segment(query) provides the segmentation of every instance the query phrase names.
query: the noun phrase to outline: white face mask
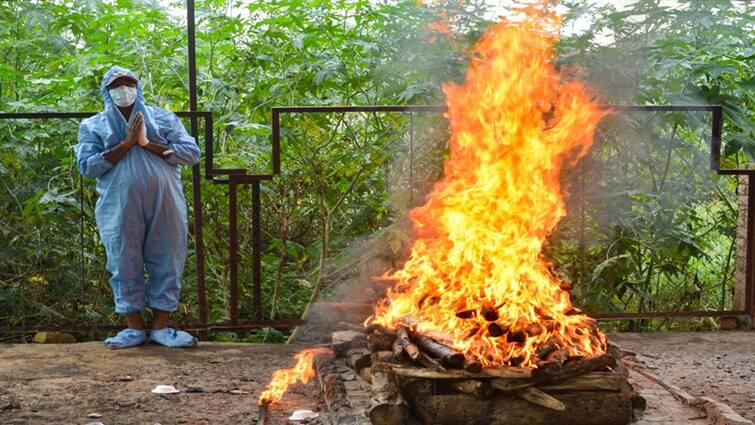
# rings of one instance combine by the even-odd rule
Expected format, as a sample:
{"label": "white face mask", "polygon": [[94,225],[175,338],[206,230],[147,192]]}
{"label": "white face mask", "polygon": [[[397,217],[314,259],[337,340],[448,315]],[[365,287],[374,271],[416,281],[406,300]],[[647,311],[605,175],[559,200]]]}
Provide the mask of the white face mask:
{"label": "white face mask", "polygon": [[135,102],[136,94],[136,88],[123,85],[109,90],[110,97],[116,105],[120,107],[126,107],[130,106]]}

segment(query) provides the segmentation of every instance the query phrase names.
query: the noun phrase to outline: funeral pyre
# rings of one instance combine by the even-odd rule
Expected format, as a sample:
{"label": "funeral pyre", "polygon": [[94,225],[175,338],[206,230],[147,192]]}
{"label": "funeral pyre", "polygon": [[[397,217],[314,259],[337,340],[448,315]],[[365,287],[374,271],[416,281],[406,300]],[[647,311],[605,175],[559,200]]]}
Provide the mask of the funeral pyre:
{"label": "funeral pyre", "polygon": [[[370,351],[371,377],[376,396],[369,414],[374,424],[403,423],[406,413],[400,394],[406,394],[425,423],[455,423],[450,417],[458,408],[440,405],[432,398],[422,399],[423,388],[441,386],[480,398],[489,398],[495,390],[554,411],[573,410],[588,398],[583,395],[568,403],[546,393],[544,389],[625,391],[626,374],[621,372],[617,354],[607,355],[608,343],[597,322],[572,305],[567,285],[554,275],[542,252],[545,241],[566,212],[560,182],[562,168],[574,165],[589,151],[598,122],[608,113],[585,84],[563,71],[556,70],[554,48],[561,19],[544,4],[523,8],[518,21],[505,20],[487,30],[473,49],[465,82],[443,85],[451,134],[443,178],[433,187],[424,204],[410,212],[415,237],[406,263],[379,278],[393,284],[365,324],[375,331],[367,336],[368,352],[349,352],[350,363]],[[629,394],[612,401],[604,397],[595,404],[620,404],[620,419],[597,418],[600,412],[584,411],[585,415],[543,416],[544,422],[573,423],[626,423],[632,418]],[[530,419],[531,408],[514,415],[509,406],[508,416],[517,424]],[[482,403],[475,407],[489,412],[496,403]],[[402,384],[394,375],[415,379]]]}
{"label": "funeral pyre", "polygon": [[[505,424],[625,424],[631,422],[633,395],[617,349],[611,349],[597,322],[572,305],[568,288],[552,271],[542,252],[546,239],[566,212],[560,180],[562,168],[573,166],[589,151],[598,122],[608,114],[588,87],[564,70],[557,70],[554,50],[560,21],[545,3],[523,8],[517,20],[504,20],[486,31],[473,50],[465,81],[443,85],[451,134],[443,177],[428,195],[425,204],[410,211],[414,234],[409,256],[400,268],[389,271],[377,279],[390,287],[362,328],[333,334],[333,348],[362,379],[372,384],[372,396],[367,413],[373,424],[410,424],[410,413],[426,424],[490,423]],[[328,406],[343,399],[321,379]]]}

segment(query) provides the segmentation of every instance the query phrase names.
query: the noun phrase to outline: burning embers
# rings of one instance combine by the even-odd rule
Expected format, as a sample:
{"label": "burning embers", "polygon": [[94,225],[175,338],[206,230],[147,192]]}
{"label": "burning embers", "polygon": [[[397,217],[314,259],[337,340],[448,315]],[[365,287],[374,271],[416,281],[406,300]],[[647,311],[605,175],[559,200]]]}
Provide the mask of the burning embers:
{"label": "burning embers", "polygon": [[512,365],[533,369],[553,352],[564,357],[590,357],[606,352],[606,340],[596,323],[571,305],[569,293],[561,289],[561,281],[550,273],[541,253],[546,238],[565,214],[559,179],[563,164],[572,165],[587,153],[598,121],[606,114],[584,85],[555,70],[554,31],[560,21],[555,15],[529,8],[522,23],[502,22],[488,30],[475,47],[464,84],[449,83],[444,86],[452,136],[443,179],[437,183],[424,204],[411,212],[416,238],[404,267],[382,277],[396,282],[369,322],[393,329],[404,323],[417,332],[442,342],[484,366]]}

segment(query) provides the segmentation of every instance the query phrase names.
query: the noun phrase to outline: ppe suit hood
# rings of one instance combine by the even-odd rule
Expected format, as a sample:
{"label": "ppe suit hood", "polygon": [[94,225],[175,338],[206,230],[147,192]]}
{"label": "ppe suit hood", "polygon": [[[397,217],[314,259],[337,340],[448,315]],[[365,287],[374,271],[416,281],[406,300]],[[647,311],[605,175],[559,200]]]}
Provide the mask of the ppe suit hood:
{"label": "ppe suit hood", "polygon": [[112,132],[117,135],[122,141],[126,136],[127,122],[113,101],[110,95],[107,84],[113,74],[117,72],[124,73],[132,77],[137,81],[136,88],[137,92],[135,102],[131,114],[134,115],[137,111],[141,112],[144,117],[145,126],[147,131],[147,138],[151,140],[155,139],[157,135],[154,124],[154,120],[150,111],[146,106],[143,93],[143,88],[141,83],[134,73],[127,69],[116,66],[113,66],[104,76],[101,84],[101,88],[107,121]]}

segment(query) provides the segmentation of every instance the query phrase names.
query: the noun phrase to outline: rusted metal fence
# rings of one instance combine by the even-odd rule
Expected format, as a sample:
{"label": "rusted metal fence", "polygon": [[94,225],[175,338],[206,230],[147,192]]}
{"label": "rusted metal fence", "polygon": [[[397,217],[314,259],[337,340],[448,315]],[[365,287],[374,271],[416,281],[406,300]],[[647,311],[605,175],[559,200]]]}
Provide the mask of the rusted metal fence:
{"label": "rusted metal fence", "polygon": [[[262,295],[261,257],[263,248],[261,234],[261,207],[260,190],[263,183],[270,180],[281,171],[281,117],[286,114],[374,112],[391,112],[409,114],[409,184],[413,187],[414,140],[415,136],[414,115],[422,113],[443,113],[446,107],[426,105],[402,106],[289,106],[272,108],[272,158],[270,174],[252,174],[241,168],[215,168],[213,157],[213,125],[212,112],[197,111],[194,0],[187,0],[187,19],[190,109],[185,112],[177,112],[177,116],[190,119],[190,133],[203,145],[204,171],[199,164],[192,168],[193,234],[195,251],[198,322],[182,325],[188,330],[229,331],[268,327],[288,327],[303,324],[302,320],[265,320],[261,311]],[[755,230],[755,170],[721,169],[719,165],[724,112],[720,106],[610,106],[616,112],[703,112],[711,114],[711,149],[710,168],[723,175],[747,175],[750,181],[747,225],[746,310],[659,311],[593,314],[598,318],[608,320],[678,317],[704,317],[746,315],[752,316],[755,305],[755,267],[753,253],[755,242],[751,236]],[[206,181],[228,187],[229,227],[229,320],[219,323],[210,323],[205,280],[205,254],[203,238],[202,170]],[[248,186],[251,191],[252,215],[252,284],[251,317],[242,318],[239,314],[239,289],[238,274],[240,258],[238,226],[239,190]],[[37,113],[0,113],[0,120],[58,120],[71,119],[80,120],[93,115],[92,111],[65,113],[41,112]],[[106,325],[45,326],[25,325],[0,327],[0,333],[29,332],[41,330],[60,330],[83,332],[118,329],[118,326]],[[81,215],[79,232],[81,255],[81,298],[85,302],[86,292],[84,261],[84,199],[80,196]],[[199,134],[199,120],[203,122],[203,135]],[[79,176],[79,189],[83,192],[83,178]]]}
{"label": "rusted metal fence", "polygon": [[[276,107],[272,108],[272,138],[274,149],[274,169],[277,174],[279,170],[279,150],[281,134],[281,116],[287,114],[326,114],[367,113],[390,112],[409,114],[409,150],[408,155],[410,159],[409,178],[410,186],[413,185],[413,151],[415,135],[414,115],[420,113],[442,113],[446,110],[444,106],[425,105],[403,106],[391,105],[389,106],[298,106]],[[721,106],[715,105],[610,105],[606,107],[617,113],[704,113],[710,115],[710,169],[721,175],[746,175],[752,180],[755,170],[743,169],[720,169],[720,155],[723,124],[723,111]],[[625,320],[663,318],[691,318],[733,316],[745,315],[752,316],[755,308],[755,282],[753,264],[753,238],[747,237],[747,266],[746,297],[744,310],[720,309],[666,311],[610,312],[591,312],[591,315],[603,320]],[[751,196],[748,201],[748,210],[747,235],[752,235],[755,230],[755,198]],[[752,195],[755,191],[751,184],[748,190]],[[409,194],[414,192],[410,189]]]}

